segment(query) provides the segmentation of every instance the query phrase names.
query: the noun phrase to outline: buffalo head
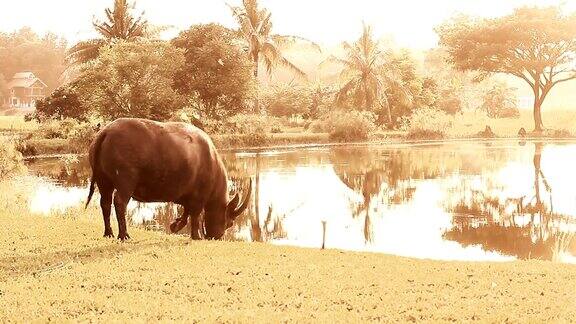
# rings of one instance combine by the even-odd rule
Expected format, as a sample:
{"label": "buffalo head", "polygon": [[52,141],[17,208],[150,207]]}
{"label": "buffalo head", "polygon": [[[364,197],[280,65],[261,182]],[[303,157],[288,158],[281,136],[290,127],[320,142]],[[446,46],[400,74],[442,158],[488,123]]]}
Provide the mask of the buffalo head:
{"label": "buffalo head", "polygon": [[252,188],[252,182],[250,179],[247,192],[240,203],[240,197],[238,193],[226,204],[218,204],[214,206],[207,205],[205,209],[204,221],[205,227],[205,238],[210,239],[220,239],[228,228],[232,227],[235,220],[239,215],[243,213],[248,206],[250,199]]}
{"label": "buffalo head", "polygon": [[[210,239],[220,239],[228,228],[232,227],[235,220],[248,206],[250,199],[252,187],[252,181],[250,180],[247,192],[240,204],[240,194],[236,194],[228,203],[224,197],[222,202],[205,205],[205,210],[203,232],[205,238]],[[185,215],[177,219],[170,225],[171,233],[177,233],[188,224],[188,215]]]}

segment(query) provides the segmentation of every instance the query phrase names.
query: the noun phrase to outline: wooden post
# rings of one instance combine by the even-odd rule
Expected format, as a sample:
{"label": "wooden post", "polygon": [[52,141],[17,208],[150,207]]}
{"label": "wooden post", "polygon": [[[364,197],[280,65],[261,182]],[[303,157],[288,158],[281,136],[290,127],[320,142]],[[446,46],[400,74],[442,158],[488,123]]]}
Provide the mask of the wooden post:
{"label": "wooden post", "polygon": [[326,232],[326,223],[328,223],[324,220],[325,221],[322,221],[323,232],[322,241],[322,245],[321,249],[325,249]]}

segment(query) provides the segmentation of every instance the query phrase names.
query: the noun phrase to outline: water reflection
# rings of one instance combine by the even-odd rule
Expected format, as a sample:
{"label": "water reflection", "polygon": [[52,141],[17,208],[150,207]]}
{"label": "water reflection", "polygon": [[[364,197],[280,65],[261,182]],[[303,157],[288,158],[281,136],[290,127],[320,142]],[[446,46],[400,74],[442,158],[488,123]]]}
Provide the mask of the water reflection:
{"label": "water reflection", "polygon": [[542,168],[542,156],[545,143],[535,143],[533,161],[534,182],[532,188],[533,194],[516,197],[510,197],[503,193],[502,189],[494,190],[488,186],[483,190],[472,190],[468,188],[460,188],[462,198],[454,206],[448,209],[454,214],[453,220],[454,228],[444,234],[445,238],[459,242],[465,246],[480,244],[486,251],[496,251],[502,254],[515,256],[521,259],[537,259],[561,261],[566,258],[571,260],[576,252],[576,241],[574,240],[575,218],[569,215],[555,212],[552,187],[548,181]]}
{"label": "water reflection", "polygon": [[[313,247],[322,247],[323,221],[326,225],[325,247],[382,252],[413,257],[452,260],[501,260],[534,258],[569,261],[576,252],[573,241],[576,195],[570,190],[576,176],[566,173],[576,159],[576,144],[498,142],[478,143],[453,143],[418,146],[401,145],[393,147],[386,146],[344,147],[276,152],[225,154],[224,160],[232,180],[230,187],[231,192],[247,187],[248,180],[252,179],[255,191],[248,211],[241,216],[225,237],[231,240],[242,240]],[[33,173],[56,181],[51,188],[56,191],[73,192],[67,205],[80,204],[85,198],[89,169],[85,159],[40,161],[29,166]],[[134,204],[130,206],[134,224],[163,231],[181,212],[172,204]],[[53,198],[39,187],[35,205],[46,207]]]}

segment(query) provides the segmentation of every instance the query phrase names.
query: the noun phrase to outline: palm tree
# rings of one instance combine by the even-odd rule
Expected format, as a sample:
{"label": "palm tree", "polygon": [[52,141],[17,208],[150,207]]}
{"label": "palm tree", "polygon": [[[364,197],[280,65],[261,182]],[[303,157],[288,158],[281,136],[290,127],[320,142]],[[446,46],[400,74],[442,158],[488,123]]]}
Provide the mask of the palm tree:
{"label": "palm tree", "polygon": [[[272,34],[272,27],[271,14],[266,8],[259,8],[258,0],[243,0],[242,6],[232,6],[228,4],[234,17],[240,26],[239,33],[246,43],[248,56],[253,63],[253,73],[255,78],[258,79],[260,63],[263,63],[269,76],[271,76],[274,69],[279,65],[288,69],[298,76],[305,79],[307,75],[299,68],[282,55],[281,50],[282,45],[293,43],[297,41],[305,41],[320,51],[320,46],[306,39],[296,36],[291,36]],[[257,97],[254,105],[257,111],[259,105]]]}
{"label": "palm tree", "polygon": [[111,44],[118,40],[123,40],[132,41],[146,36],[148,23],[144,18],[142,13],[136,18],[130,13],[134,8],[134,4],[130,5],[127,0],[115,0],[114,7],[105,9],[106,21],[93,21],[93,26],[101,37],[98,38],[79,42],[68,51],[67,60],[70,66],[88,62],[97,58],[100,50],[103,46]]}
{"label": "palm tree", "polygon": [[392,124],[392,119],[390,107],[386,93],[388,89],[397,88],[403,95],[405,100],[410,100],[410,95],[404,86],[402,80],[402,74],[397,61],[390,52],[382,50],[378,41],[374,40],[370,26],[364,24],[362,36],[354,43],[350,44],[344,41],[343,46],[347,53],[346,58],[339,58],[331,55],[325,62],[331,62],[344,66],[339,77],[345,81],[337,93],[336,100],[339,105],[351,102],[359,109],[368,110],[374,110],[380,108],[387,108],[388,122]]}

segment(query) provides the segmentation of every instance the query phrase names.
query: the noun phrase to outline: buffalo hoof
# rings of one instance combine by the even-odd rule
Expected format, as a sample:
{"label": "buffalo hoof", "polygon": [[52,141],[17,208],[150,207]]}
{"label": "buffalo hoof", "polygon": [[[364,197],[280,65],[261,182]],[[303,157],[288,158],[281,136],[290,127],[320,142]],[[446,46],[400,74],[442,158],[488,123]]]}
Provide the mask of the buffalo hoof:
{"label": "buffalo hoof", "polygon": [[105,232],[103,236],[105,238],[113,238],[114,236],[112,232]]}
{"label": "buffalo hoof", "polygon": [[130,237],[128,234],[129,233],[123,233],[125,234],[120,234],[118,235],[118,239],[122,241],[125,241],[131,238]]}

